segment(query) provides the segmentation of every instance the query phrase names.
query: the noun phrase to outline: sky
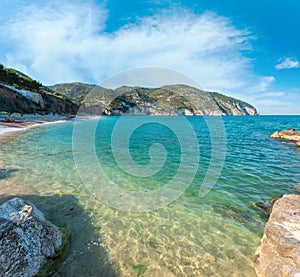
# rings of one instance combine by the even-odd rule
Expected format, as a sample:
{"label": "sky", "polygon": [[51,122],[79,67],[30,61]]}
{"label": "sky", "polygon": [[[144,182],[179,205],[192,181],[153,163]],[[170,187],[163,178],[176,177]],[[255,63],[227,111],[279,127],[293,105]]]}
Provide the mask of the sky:
{"label": "sky", "polygon": [[260,114],[300,114],[300,0],[275,0],[271,1],[245,0],[240,1],[232,0],[133,0],[127,1],[121,0],[91,1],[75,0],[0,0],[0,64],[17,69],[46,85],[77,81],[98,84],[120,72],[136,68],[151,67],[165,68],[186,75],[200,85],[204,90],[215,91],[249,102],[257,108]]}

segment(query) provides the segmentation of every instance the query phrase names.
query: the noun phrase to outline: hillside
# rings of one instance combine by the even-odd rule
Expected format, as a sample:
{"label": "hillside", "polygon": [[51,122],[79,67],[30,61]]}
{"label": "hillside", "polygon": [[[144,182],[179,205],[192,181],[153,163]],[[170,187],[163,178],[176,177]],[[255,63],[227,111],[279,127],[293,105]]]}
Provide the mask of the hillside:
{"label": "hillside", "polygon": [[53,93],[57,93],[64,96],[65,97],[72,100],[74,102],[80,102],[84,100],[89,91],[90,91],[97,86],[96,85],[86,84],[76,82],[73,83],[61,84],[52,85],[54,86],[43,87],[43,90],[47,92]]}
{"label": "hillside", "polygon": [[9,68],[5,68],[1,63],[0,66],[0,83],[2,83],[13,86],[16,88],[21,89],[33,91],[40,91],[42,84],[34,80],[22,73],[14,69]]}
{"label": "hillside", "polygon": [[67,84],[61,84],[49,87],[52,90],[59,94],[81,103],[80,111],[88,113],[114,115],[256,115],[257,111],[253,106],[243,101],[236,99],[214,92],[209,92],[185,85],[170,85],[157,88],[130,87],[124,86],[114,90],[105,88],[98,86],[79,83],[69,83]]}
{"label": "hillside", "polygon": [[37,113],[42,114],[54,113],[63,114],[76,114],[78,110],[78,106],[71,101],[64,97],[58,97],[50,93],[45,93],[42,89],[42,84],[32,79],[21,72],[13,69],[7,68],[0,64],[0,111],[3,112],[27,114]]}

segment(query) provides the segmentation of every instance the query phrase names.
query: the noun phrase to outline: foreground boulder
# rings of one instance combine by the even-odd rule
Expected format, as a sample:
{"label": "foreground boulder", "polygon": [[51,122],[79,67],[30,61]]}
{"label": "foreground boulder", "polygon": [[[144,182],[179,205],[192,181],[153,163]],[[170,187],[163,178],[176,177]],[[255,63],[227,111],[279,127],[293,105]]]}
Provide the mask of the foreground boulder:
{"label": "foreground boulder", "polygon": [[261,246],[256,250],[255,268],[257,276],[262,277],[300,276],[300,195],[285,195],[275,202],[269,220],[266,224],[263,237],[261,241]]}
{"label": "foreground boulder", "polygon": [[300,146],[300,131],[297,131],[293,128],[291,128],[291,129],[279,131],[276,132],[269,137],[274,138],[275,138],[287,140],[296,142],[296,145],[299,146]]}
{"label": "foreground boulder", "polygon": [[15,276],[13,277],[24,276],[28,277],[36,275],[45,263],[48,257],[54,257],[61,246],[62,242],[62,233],[55,225],[45,220],[43,213],[36,208],[31,202],[23,200],[19,198],[15,198],[6,202],[0,206],[0,276]]}

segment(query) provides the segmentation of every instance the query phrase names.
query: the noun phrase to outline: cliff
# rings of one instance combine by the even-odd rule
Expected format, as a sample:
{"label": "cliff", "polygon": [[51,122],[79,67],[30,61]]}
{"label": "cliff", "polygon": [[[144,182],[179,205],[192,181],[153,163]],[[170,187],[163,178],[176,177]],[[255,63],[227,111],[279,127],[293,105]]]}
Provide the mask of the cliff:
{"label": "cliff", "polygon": [[21,114],[36,113],[45,114],[49,113],[70,114],[75,114],[78,110],[78,106],[65,97],[60,97],[53,94],[42,91],[42,84],[37,81],[18,71],[13,69],[7,68],[0,64],[0,111],[12,113],[16,112]]}
{"label": "cliff", "polygon": [[0,63],[0,112],[6,112],[13,113],[15,112],[24,114],[33,113],[47,114],[47,113],[72,114],[76,114],[78,110],[78,106],[65,97],[59,97],[52,93],[52,91],[49,92],[42,90],[43,86],[41,83],[33,79],[21,72],[11,68],[6,68]]}
{"label": "cliff", "polygon": [[300,195],[285,195],[274,203],[270,217],[265,227],[264,234],[261,242],[261,246],[256,250],[255,269],[258,277],[267,277],[300,276]]}
{"label": "cliff", "polygon": [[3,111],[11,113],[31,114],[35,113],[44,114],[52,113],[65,114],[76,114],[78,110],[78,106],[71,101],[65,98],[60,98],[50,94],[43,93],[17,89],[13,86],[9,86],[0,83],[0,111]]}

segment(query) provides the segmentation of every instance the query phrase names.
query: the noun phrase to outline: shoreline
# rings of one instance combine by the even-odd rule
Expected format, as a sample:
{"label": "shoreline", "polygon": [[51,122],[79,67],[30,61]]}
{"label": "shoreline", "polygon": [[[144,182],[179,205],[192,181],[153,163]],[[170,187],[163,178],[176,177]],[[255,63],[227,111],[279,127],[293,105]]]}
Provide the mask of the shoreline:
{"label": "shoreline", "polygon": [[61,123],[66,121],[67,120],[63,117],[55,116],[45,116],[37,115],[39,116],[31,115],[24,116],[24,121],[20,123],[10,123],[0,122],[0,143],[4,143],[9,141],[17,136],[22,133],[32,128],[50,124]]}
{"label": "shoreline", "polygon": [[[24,122],[18,123],[12,123],[0,122],[0,144],[8,141],[14,138],[19,134],[28,130],[32,128],[46,125],[66,122],[71,120],[63,116],[55,115],[35,115],[27,114],[22,117],[13,118]],[[76,120],[89,120],[98,118],[98,116],[94,116],[88,115],[90,116],[79,116],[74,119]]]}

